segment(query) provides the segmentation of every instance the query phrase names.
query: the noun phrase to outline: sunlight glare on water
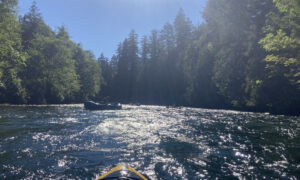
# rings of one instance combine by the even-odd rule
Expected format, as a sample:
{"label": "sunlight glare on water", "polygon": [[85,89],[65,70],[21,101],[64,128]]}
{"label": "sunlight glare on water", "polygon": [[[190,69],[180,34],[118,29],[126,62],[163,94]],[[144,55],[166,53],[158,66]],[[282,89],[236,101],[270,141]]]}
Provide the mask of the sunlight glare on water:
{"label": "sunlight glare on water", "polygon": [[64,179],[92,179],[109,170],[115,165],[122,163],[127,163],[143,174],[147,174],[151,179],[185,179],[234,178],[241,179],[245,178],[287,179],[298,179],[300,172],[300,158],[299,153],[300,147],[300,121],[298,117],[276,116],[266,114],[219,110],[212,110],[192,108],[168,108],[160,106],[134,106],[124,105],[123,110],[93,111],[84,110],[82,105],[61,105],[57,106],[2,106],[0,110],[0,179],[43,179],[47,178]]}

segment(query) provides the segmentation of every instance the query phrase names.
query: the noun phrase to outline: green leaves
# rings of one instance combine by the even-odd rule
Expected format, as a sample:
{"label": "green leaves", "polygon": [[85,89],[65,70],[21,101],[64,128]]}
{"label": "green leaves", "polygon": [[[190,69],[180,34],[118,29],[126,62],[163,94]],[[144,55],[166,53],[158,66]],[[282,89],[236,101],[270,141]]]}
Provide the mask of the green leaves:
{"label": "green leaves", "polygon": [[[36,39],[33,39],[31,43],[31,47],[28,52],[30,57],[27,62],[27,66],[25,72],[25,77],[24,82],[26,86],[29,91],[31,101],[38,103],[46,102],[51,103],[56,103],[63,102],[66,98],[70,98],[79,88],[77,80],[77,76],[75,72],[74,60],[72,60],[72,54],[71,50],[66,46],[66,42],[62,40],[50,38],[38,35]],[[39,95],[45,99],[36,100],[41,102],[35,102],[34,98],[35,94],[41,94]],[[38,83],[38,86],[42,87],[43,91],[42,93],[39,87],[38,89],[33,88],[35,83]],[[36,81],[36,79],[40,79],[40,81]]]}
{"label": "green leaves", "polygon": [[[246,110],[252,110],[294,113],[299,111],[300,89],[300,0],[208,0],[203,15],[206,22],[197,27],[193,26],[190,20],[184,15],[183,10],[180,10],[173,24],[166,23],[161,31],[154,30],[149,37],[145,36],[142,40],[140,52],[137,35],[133,30],[129,35],[118,47],[117,54],[109,61],[102,55],[97,62],[91,52],[83,50],[81,46],[72,42],[65,27],[59,27],[57,31],[53,31],[44,21],[35,4],[31,7],[30,12],[24,15],[19,22],[15,11],[16,1],[2,0],[0,6],[0,102],[7,102],[52,103],[78,102],[94,98],[110,96],[114,100],[128,102],[140,101],[152,104],[175,104],[217,108],[234,108]],[[99,96],[100,87],[102,91]]]}
{"label": "green leaves", "polygon": [[259,43],[263,45],[264,49],[269,52],[273,52],[285,50],[291,51],[294,50],[300,46],[300,39],[292,38],[288,36],[287,35],[282,29],[279,29],[275,35],[272,33],[268,33]]}
{"label": "green leaves", "polygon": [[[81,61],[77,58],[75,62],[74,55],[76,50],[76,45],[69,39],[69,35],[64,27],[59,28],[57,35],[48,25],[45,24],[41,15],[35,3],[33,3],[29,13],[25,14],[20,23],[17,19],[17,15],[14,11],[18,1],[8,0],[2,0],[0,3],[0,97],[0,103],[6,102],[11,103],[55,103],[70,102],[76,100],[75,96],[80,92],[86,99],[94,96],[99,92],[101,80],[100,69],[95,60],[88,55],[82,58],[88,63],[81,63],[86,69],[87,74],[79,74],[76,61]],[[80,90],[85,89],[85,91]]]}
{"label": "green leaves", "polygon": [[292,18],[295,17],[299,17],[300,13],[299,1],[297,0],[274,0],[272,1],[276,4],[275,5],[281,13],[285,13],[286,14]]}
{"label": "green leaves", "polygon": [[20,71],[20,68],[24,65],[25,59],[25,55],[22,51],[21,43],[20,30],[21,32],[19,21],[18,23],[16,12],[15,14],[16,1],[10,1],[4,0],[0,2],[0,64],[0,102],[6,102],[10,101],[15,103],[19,101],[24,102],[26,93],[21,84],[21,81],[18,75]]}
{"label": "green leaves", "polygon": [[259,42],[269,54],[265,58],[269,72],[273,77],[277,71],[277,75],[281,75],[285,77],[290,83],[294,84],[298,84],[298,88],[300,88],[299,80],[300,66],[300,24],[299,20],[300,18],[300,5],[299,1],[295,0],[272,0],[279,11],[272,14],[282,20],[276,21],[272,20],[272,17],[269,17],[269,24],[266,25],[266,36]]}
{"label": "green leaves", "polygon": [[76,72],[78,76],[78,80],[80,88],[78,92],[77,91],[75,100],[78,101],[82,101],[87,100],[91,98],[95,98],[98,94],[99,93],[102,81],[103,81],[101,75],[101,70],[98,64],[95,59],[91,56],[90,55],[91,53],[87,51],[84,51],[80,46],[76,46],[74,49],[73,59],[75,60],[75,66]]}
{"label": "green leaves", "polygon": [[[293,65],[298,63],[296,59],[294,58],[290,58],[282,57],[278,55],[267,55],[265,59],[266,62],[271,63],[271,62],[277,64],[281,64],[285,66],[286,67]],[[269,67],[268,65],[267,67]]]}
{"label": "green leaves", "polygon": [[264,91],[270,91],[272,87],[273,92],[265,95],[270,98],[268,103],[272,109],[283,110],[291,112],[298,111],[295,107],[299,106],[300,92],[300,33],[300,2],[297,0],[273,0],[274,4],[276,8],[268,14],[268,18],[264,29],[265,35],[259,42],[267,53],[264,59],[266,70],[266,78],[263,85]]}

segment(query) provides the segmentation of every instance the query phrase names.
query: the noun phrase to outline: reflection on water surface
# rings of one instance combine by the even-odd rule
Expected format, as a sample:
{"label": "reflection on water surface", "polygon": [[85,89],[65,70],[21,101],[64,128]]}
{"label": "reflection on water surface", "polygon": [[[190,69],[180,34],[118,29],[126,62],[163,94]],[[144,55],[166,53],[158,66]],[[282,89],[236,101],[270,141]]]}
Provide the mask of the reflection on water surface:
{"label": "reflection on water surface", "polygon": [[122,162],[128,163],[137,170],[154,179],[178,179],[237,178],[298,179],[300,172],[300,117],[275,116],[266,114],[219,110],[212,110],[192,108],[167,108],[159,106],[124,106],[123,110],[113,111],[87,111],[80,105],[60,105],[58,106],[0,106],[0,179],[21,178],[58,178],[92,179],[107,171],[113,166]]}

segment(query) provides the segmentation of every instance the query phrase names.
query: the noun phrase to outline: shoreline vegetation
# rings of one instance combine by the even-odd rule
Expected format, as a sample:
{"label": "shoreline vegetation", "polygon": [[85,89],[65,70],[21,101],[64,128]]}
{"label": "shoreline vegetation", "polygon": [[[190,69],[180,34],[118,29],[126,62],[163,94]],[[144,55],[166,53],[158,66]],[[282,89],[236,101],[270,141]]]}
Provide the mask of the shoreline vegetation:
{"label": "shoreline vegetation", "polygon": [[102,101],[117,101],[123,103],[139,103],[147,105],[154,105],[196,107],[210,109],[222,109],[258,112],[269,112],[273,114],[300,115],[300,2],[296,0],[244,0],[238,2],[234,0],[208,0],[202,14],[205,23],[195,26],[185,15],[181,8],[172,23],[167,23],[159,30],[153,30],[149,36],[138,36],[133,29],[127,37],[118,45],[116,53],[110,60],[102,54],[97,59],[92,52],[84,50],[81,45],[71,41],[65,26],[58,27],[55,31],[48,26],[39,12],[37,4],[33,3],[28,13],[20,17],[17,12],[18,0],[0,0],[0,104],[59,104],[80,103],[87,100]]}

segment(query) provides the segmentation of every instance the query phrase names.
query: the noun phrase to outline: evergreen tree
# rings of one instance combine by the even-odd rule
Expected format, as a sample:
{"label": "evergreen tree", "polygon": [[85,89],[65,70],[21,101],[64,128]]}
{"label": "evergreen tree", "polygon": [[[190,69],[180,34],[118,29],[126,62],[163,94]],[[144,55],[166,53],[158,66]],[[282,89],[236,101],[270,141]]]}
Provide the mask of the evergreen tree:
{"label": "evergreen tree", "polygon": [[199,38],[191,43],[186,51],[184,61],[184,70],[186,79],[188,85],[186,90],[185,97],[189,105],[201,107],[210,107],[219,108],[224,107],[224,100],[217,93],[217,89],[213,81],[212,81],[214,61],[214,48],[211,41],[213,35],[209,35],[208,30],[209,32],[208,26],[202,24],[199,28]]}
{"label": "evergreen tree", "polygon": [[[262,56],[263,51],[259,51],[259,47],[255,48],[260,37],[257,32],[261,31],[262,26],[257,24],[264,22],[265,8],[264,4],[268,4],[269,0],[263,1],[255,1],[249,0],[236,2],[238,1],[231,0],[227,1],[223,0],[218,1],[214,0],[209,0],[204,12],[204,16],[210,29],[214,36],[212,43],[215,48],[215,55],[214,72],[213,79],[221,94],[234,106],[240,108],[244,107],[246,105],[252,105],[253,99],[251,104],[248,100],[248,95],[246,91],[250,92],[252,90],[246,90],[249,82],[260,82],[255,80],[245,80],[250,77],[247,75],[248,66],[251,65],[250,58],[256,55],[251,61],[257,62]],[[261,18],[259,22],[257,22],[257,15]],[[250,68],[251,70],[257,72],[255,68]]]}
{"label": "evergreen tree", "polygon": [[175,45],[175,41],[176,41],[175,37],[174,30],[173,26],[169,23],[166,23],[160,33],[160,38],[164,48],[163,50],[166,56],[170,56],[174,53]]}
{"label": "evergreen tree", "polygon": [[175,104],[177,98],[173,88],[174,88],[176,83],[177,83],[178,79],[174,78],[176,74],[175,70],[177,69],[176,60],[176,55],[177,57],[175,46],[176,48],[176,42],[174,28],[171,23],[166,23],[162,29],[160,33],[160,39],[162,51],[161,54],[161,72],[162,72],[161,76],[162,90],[161,88],[162,94],[164,98],[164,104]]}
{"label": "evergreen tree", "polygon": [[108,98],[110,95],[111,87],[113,79],[112,65],[111,67],[109,60],[105,57],[103,53],[101,53],[100,57],[98,59],[98,63],[101,68],[101,70],[102,76],[104,80],[103,85],[100,96],[102,96],[104,98]]}
{"label": "evergreen tree", "polygon": [[129,35],[129,37],[125,39],[123,43],[119,46],[118,51],[118,71],[116,76],[117,80],[117,83],[119,87],[118,90],[118,96],[122,101],[126,102],[130,102],[134,100],[137,96],[137,79],[139,62],[138,53],[138,46],[137,35],[134,30],[132,30]]}
{"label": "evergreen tree", "polygon": [[[300,43],[300,2],[296,0],[246,0],[242,1],[228,0],[208,0],[203,15],[206,22],[195,28],[180,8],[173,24],[166,23],[161,30],[153,30],[149,37],[143,36],[139,50],[138,36],[133,29],[127,38],[118,46],[117,53],[109,61],[102,53],[97,62],[93,54],[70,40],[70,36],[64,26],[59,27],[56,32],[45,24],[35,2],[31,6],[30,11],[18,21],[16,12],[17,0],[0,0],[0,102],[17,103],[27,102],[32,103],[50,103],[79,102],[90,99],[102,99],[108,97],[112,100],[127,102],[139,101],[150,104],[167,104],[190,105],[200,107],[223,108],[230,107],[247,110],[269,111],[277,113],[299,114],[298,110],[300,99],[300,65],[299,61]],[[102,91],[98,93],[103,83]]]}
{"label": "evergreen tree", "polygon": [[76,72],[78,77],[80,89],[76,95],[76,101],[82,102],[87,100],[96,98],[99,93],[101,86],[103,82],[100,66],[99,65],[95,59],[94,55],[90,52],[88,51],[84,51],[80,45],[76,45],[75,52],[74,51],[73,58],[75,61]]}
{"label": "evergreen tree", "polygon": [[21,18],[22,30],[22,43],[24,47],[25,50],[29,50],[27,49],[30,48],[30,42],[34,39],[37,34],[42,35],[48,37],[53,37],[56,35],[55,34],[48,25],[45,24],[41,14],[40,14],[39,10],[35,1],[33,1],[33,2],[28,13],[27,13]]}
{"label": "evergreen tree", "polygon": [[149,60],[150,54],[149,41],[147,36],[143,36],[141,41],[140,60],[140,67],[139,76],[138,83],[139,81],[138,94],[139,100],[145,103],[150,101],[150,83],[149,85],[151,73],[150,72],[150,67]]}
{"label": "evergreen tree", "polygon": [[174,26],[176,49],[173,62],[174,66],[173,65],[172,80],[171,78],[172,83],[171,90],[174,91],[170,94],[173,94],[173,98],[175,98],[172,103],[178,104],[182,104],[186,103],[184,96],[186,90],[187,84],[187,80],[185,79],[184,70],[184,56],[185,52],[189,45],[192,41],[192,26],[191,21],[187,18],[186,18],[182,8],[180,9],[176,17],[174,22]]}
{"label": "evergreen tree", "polygon": [[159,38],[159,34],[157,30],[153,30],[149,38],[149,69],[147,70],[149,78],[148,79],[149,86],[151,87],[151,92],[150,90],[148,99],[150,104],[161,104],[162,102],[162,98],[163,98],[161,93],[162,89],[162,83],[163,85],[161,74],[162,69],[161,64],[161,60],[162,46]]}

